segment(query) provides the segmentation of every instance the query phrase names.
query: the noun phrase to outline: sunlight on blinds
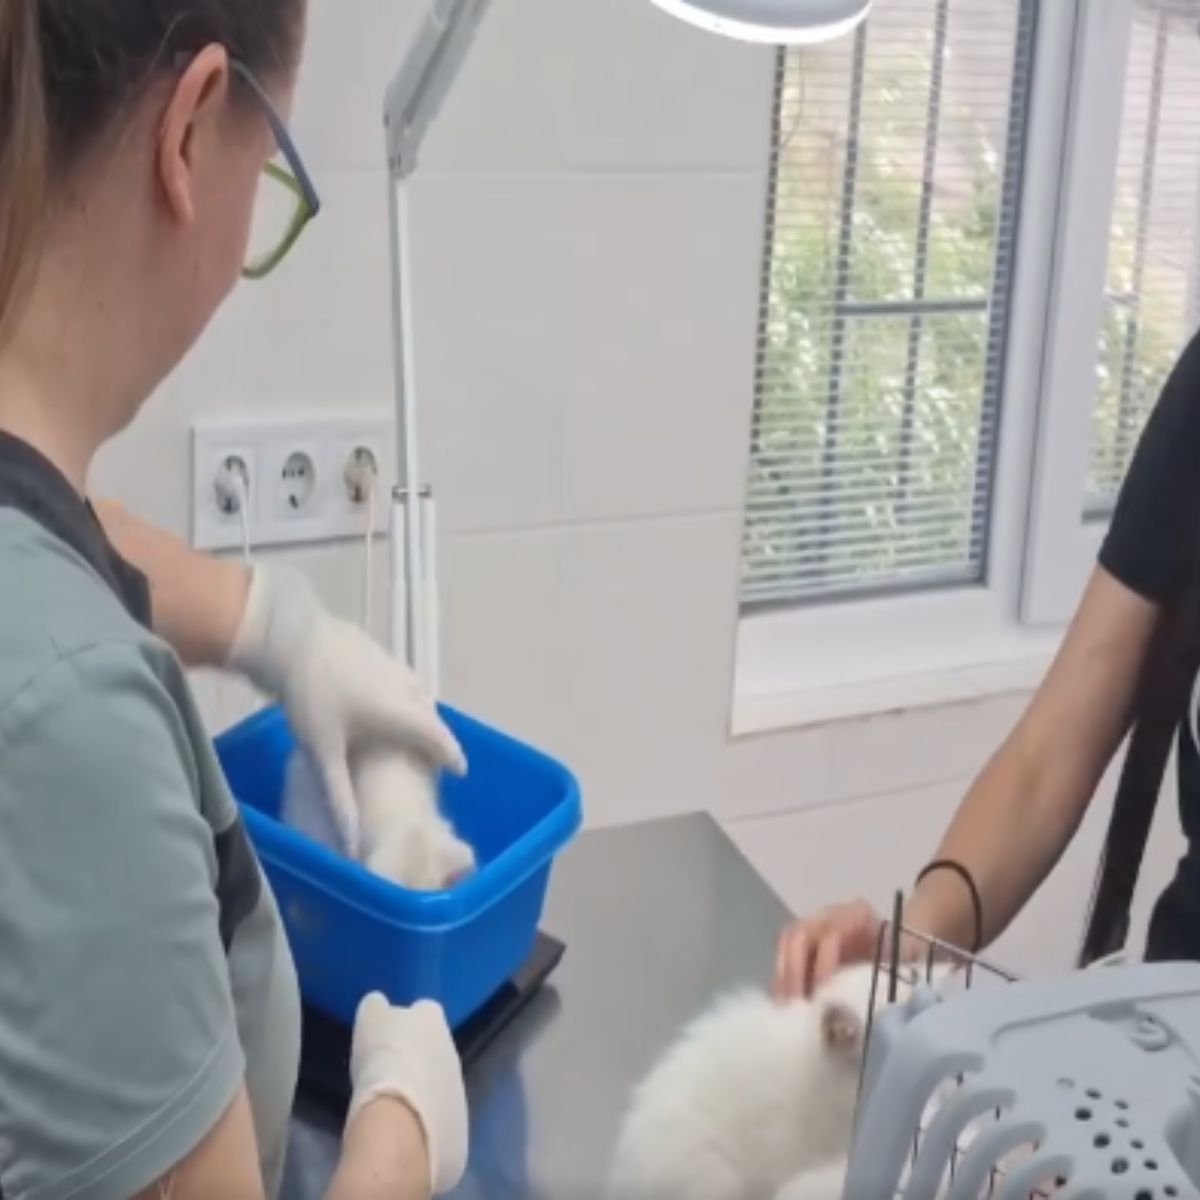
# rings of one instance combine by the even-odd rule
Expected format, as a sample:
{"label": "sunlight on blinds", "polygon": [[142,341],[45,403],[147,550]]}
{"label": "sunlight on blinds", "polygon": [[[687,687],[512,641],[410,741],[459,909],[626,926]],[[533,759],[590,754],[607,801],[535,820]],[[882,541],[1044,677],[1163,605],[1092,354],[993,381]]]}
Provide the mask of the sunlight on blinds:
{"label": "sunlight on blinds", "polygon": [[1197,326],[1197,291],[1200,263],[1197,216],[1200,190],[1200,0],[1139,0],[1135,12],[1121,131],[1117,187],[1108,253],[1107,282],[1084,512],[1089,517],[1109,516],[1142,428],[1174,361]]}
{"label": "sunlight on blinds", "polygon": [[983,575],[1030,52],[1033,4],[1009,0],[879,0],[855,38],[781,53],[756,385],[743,564],[743,602],[753,606],[975,581]]}

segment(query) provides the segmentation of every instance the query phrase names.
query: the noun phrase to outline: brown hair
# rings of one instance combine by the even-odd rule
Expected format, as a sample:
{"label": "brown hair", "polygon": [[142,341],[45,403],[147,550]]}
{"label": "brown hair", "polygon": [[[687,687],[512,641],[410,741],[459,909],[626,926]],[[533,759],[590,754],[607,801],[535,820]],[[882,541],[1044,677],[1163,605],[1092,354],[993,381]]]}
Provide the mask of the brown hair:
{"label": "brown hair", "polygon": [[46,172],[46,122],[37,17],[37,0],[0,0],[0,344],[3,339],[15,305],[23,275],[39,238]]}
{"label": "brown hair", "polygon": [[259,74],[292,67],[298,52],[303,0],[0,0],[0,341],[15,315],[25,278],[36,253],[52,185],[133,102],[158,70],[170,69],[179,57],[216,43]]}

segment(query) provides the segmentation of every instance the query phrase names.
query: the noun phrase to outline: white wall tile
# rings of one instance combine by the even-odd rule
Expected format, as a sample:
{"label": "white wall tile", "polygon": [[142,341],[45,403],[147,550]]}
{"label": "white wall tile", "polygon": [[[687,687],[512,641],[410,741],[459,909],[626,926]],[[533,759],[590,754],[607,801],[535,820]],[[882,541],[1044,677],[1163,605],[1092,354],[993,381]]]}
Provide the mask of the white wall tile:
{"label": "white wall tile", "polygon": [[[393,395],[390,293],[386,218],[387,192],[382,172],[328,172],[321,178],[322,211],[275,273],[259,283],[243,283],[237,292],[241,328],[239,358],[229,394],[203,397],[205,403],[219,409],[286,410],[316,408],[336,409],[349,404],[390,404]],[[202,392],[206,384],[188,366],[179,380],[186,387]]]}
{"label": "white wall tile", "polygon": [[[761,184],[751,176],[619,177],[452,176],[422,179],[416,192],[418,388],[430,468],[448,528],[459,532],[540,525],[556,522],[740,508],[747,453],[760,255]],[[712,229],[742,230],[742,235],[713,240]]]}
{"label": "white wall tile", "polygon": [[773,818],[727,823],[727,831],[794,913],[811,913],[838,901],[863,896],[884,912],[896,889],[907,889],[958,803],[965,780],[956,780],[937,787],[906,791],[852,802],[844,802]]}
{"label": "white wall tile", "polygon": [[[765,163],[774,60],[769,49],[727,43],[679,24],[641,0],[495,0],[422,153],[426,167],[433,170],[697,170],[756,169]],[[293,119],[302,150],[322,170],[379,166],[383,156],[382,99],[427,6],[426,0],[397,5],[391,0],[312,0],[306,61]]]}
{"label": "white wall tile", "polygon": [[385,162],[383,111],[385,90],[403,57],[424,4],[396,3],[392,0],[309,0],[306,48],[291,121],[298,147],[319,182],[327,171],[383,169]]}
{"label": "white wall tile", "polygon": [[441,555],[445,599],[442,615],[444,694],[451,703],[560,755],[571,734],[569,702],[573,687],[564,660],[566,608],[563,578],[563,536],[555,530],[492,535],[463,535],[446,538]]}
{"label": "white wall tile", "polygon": [[838,798],[890,793],[974,775],[998,747],[1027,704],[1027,695],[1011,694],[940,707],[918,709],[836,724],[832,730],[831,797]]}
{"label": "white wall tile", "polygon": [[565,400],[565,501],[568,519],[590,520],[742,508],[747,472],[761,266],[765,181],[755,176],[619,176],[593,181],[578,192],[577,228],[597,231],[595,236],[577,238],[572,259],[577,275],[571,344],[575,369]]}
{"label": "white wall tile", "polygon": [[719,797],[718,769],[728,726],[736,588],[730,564],[736,561],[739,520],[731,516],[572,527],[564,546],[564,598],[568,615],[565,654],[569,694],[562,697],[572,710],[571,753],[589,794],[591,819],[603,823],[716,807]]}
{"label": "white wall tile", "polygon": [[643,0],[496,0],[481,30],[476,48],[446,106],[444,121],[430,140],[426,162],[431,169],[529,169],[673,171],[694,170],[760,169],[766,162],[774,58],[770,49],[728,43],[679,24]]}
{"label": "white wall tile", "polygon": [[721,789],[717,811],[723,820],[738,820],[796,811],[826,805],[830,800],[832,761],[832,730],[830,726],[815,726],[805,729],[790,729],[777,734],[732,738],[721,758]]}
{"label": "white wall tile", "polygon": [[562,430],[567,398],[581,367],[574,353],[575,292],[581,284],[570,260],[572,246],[581,234],[577,201],[580,181],[558,177],[455,176],[422,178],[414,200],[416,369],[421,433],[427,473],[439,496],[440,518],[448,532],[464,532],[548,526],[562,520]]}

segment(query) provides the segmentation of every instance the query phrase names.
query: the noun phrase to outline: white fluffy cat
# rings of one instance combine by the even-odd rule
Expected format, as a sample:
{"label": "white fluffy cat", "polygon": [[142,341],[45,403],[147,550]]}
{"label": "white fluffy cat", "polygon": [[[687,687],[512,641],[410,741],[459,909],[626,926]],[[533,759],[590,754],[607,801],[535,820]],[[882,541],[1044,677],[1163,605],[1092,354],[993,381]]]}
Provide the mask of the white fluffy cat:
{"label": "white fluffy cat", "polygon": [[451,825],[439,812],[436,774],[416,756],[390,752],[363,757],[353,771],[360,808],[363,863],[376,874],[416,890],[439,891],[472,871],[476,863],[472,848],[456,835]]}
{"label": "white fluffy cat", "polygon": [[863,966],[842,971],[811,999],[778,1004],[760,992],[747,992],[724,999],[690,1025],[635,1092],[617,1148],[608,1190],[613,1200],[839,1200],[851,1134],[870,998],[872,968]]}
{"label": "white fluffy cat", "polygon": [[847,1164],[845,1160],[839,1161],[805,1172],[794,1179],[777,1194],[775,1200],[843,1200],[844,1187]]}
{"label": "white fluffy cat", "polygon": [[[391,750],[385,753],[359,757],[352,765],[352,774],[359,803],[362,862],[373,872],[407,888],[425,891],[439,891],[472,871],[476,863],[471,847],[458,837],[437,808],[437,774],[418,756]],[[331,816],[323,785],[307,754],[296,753],[289,764],[280,816],[283,822],[341,853],[343,846]]]}

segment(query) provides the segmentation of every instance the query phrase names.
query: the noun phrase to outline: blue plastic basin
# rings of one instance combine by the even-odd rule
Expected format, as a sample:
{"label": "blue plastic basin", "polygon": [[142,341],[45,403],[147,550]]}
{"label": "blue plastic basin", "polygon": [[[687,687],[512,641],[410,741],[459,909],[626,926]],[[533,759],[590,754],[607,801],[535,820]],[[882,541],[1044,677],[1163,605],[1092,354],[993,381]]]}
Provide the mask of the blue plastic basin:
{"label": "blue plastic basin", "polygon": [[426,998],[440,1001],[453,1027],[467,1019],[513,975],[533,949],[554,857],[578,832],[582,814],[578,783],[565,767],[530,747],[448,708],[442,713],[467,752],[471,770],[467,779],[444,779],[441,805],[459,834],[473,846],[479,865],[476,873],[447,892],[422,894],[397,887],[277,820],[294,740],[280,709],[270,707],[218,737],[216,749],[280,907],[306,1002],[349,1024],[363,995],[381,989],[394,1003],[407,1004]]}

